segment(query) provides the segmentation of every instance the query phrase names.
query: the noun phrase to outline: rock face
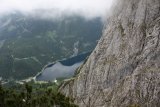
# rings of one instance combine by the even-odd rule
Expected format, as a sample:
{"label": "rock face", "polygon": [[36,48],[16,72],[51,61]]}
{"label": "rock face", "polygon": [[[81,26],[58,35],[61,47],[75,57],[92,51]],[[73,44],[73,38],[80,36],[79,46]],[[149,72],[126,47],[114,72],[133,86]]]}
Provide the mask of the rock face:
{"label": "rock face", "polygon": [[65,81],[60,87],[60,91],[66,95],[75,98],[75,103],[82,107],[160,107],[160,0],[118,0],[113,10],[113,15],[109,19],[103,32],[103,35],[97,46],[88,59],[84,65],[79,68],[78,73],[74,78]]}

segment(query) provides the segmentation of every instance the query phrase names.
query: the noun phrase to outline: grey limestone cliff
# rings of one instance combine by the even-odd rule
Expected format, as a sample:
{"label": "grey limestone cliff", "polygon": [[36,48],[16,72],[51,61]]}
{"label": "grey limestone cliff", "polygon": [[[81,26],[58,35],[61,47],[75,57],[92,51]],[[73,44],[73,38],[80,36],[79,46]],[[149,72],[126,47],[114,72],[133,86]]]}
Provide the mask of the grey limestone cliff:
{"label": "grey limestone cliff", "polygon": [[85,64],[81,66],[77,72],[80,72],[73,79],[67,80],[61,85],[60,90],[63,93],[67,96],[71,96],[75,99],[75,103],[82,107],[160,107],[160,0],[118,0],[112,11],[113,14],[109,18],[107,22],[106,26],[103,32],[103,35],[95,49],[89,57]]}

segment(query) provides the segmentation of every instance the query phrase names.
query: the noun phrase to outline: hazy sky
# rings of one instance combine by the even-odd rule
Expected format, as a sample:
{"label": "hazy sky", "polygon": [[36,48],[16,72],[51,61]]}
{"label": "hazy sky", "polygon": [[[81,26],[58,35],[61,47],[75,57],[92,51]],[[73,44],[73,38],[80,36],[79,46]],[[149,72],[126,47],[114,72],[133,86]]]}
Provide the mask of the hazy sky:
{"label": "hazy sky", "polygon": [[[105,16],[106,12],[110,7],[112,3],[112,0],[0,0],[0,15],[1,15],[12,12],[17,11],[19,11],[25,14],[37,14],[41,16],[49,15],[50,17],[55,16],[59,14],[65,13],[66,14],[72,14],[74,13],[83,15],[87,17]],[[42,12],[38,13],[40,9]]]}

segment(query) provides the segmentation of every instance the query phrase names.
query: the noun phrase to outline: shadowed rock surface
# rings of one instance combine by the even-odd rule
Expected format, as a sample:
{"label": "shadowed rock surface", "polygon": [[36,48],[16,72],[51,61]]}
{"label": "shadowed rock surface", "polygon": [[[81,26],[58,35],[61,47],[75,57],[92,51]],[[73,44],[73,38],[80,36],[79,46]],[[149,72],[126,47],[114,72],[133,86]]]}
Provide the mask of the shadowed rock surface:
{"label": "shadowed rock surface", "polygon": [[75,98],[75,102],[81,107],[160,107],[160,0],[118,0],[114,7],[112,16],[108,20],[108,22],[103,32],[103,35],[97,46],[88,59],[86,63],[79,68],[79,74],[75,77],[69,80],[67,80],[60,86],[60,91],[66,95]]}

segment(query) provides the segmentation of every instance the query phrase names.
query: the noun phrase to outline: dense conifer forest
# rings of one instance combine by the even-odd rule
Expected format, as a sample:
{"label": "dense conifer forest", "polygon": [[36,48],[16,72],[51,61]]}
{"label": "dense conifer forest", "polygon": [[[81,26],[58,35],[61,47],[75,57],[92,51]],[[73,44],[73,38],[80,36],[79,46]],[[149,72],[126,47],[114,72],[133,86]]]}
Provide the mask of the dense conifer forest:
{"label": "dense conifer forest", "polygon": [[62,94],[57,91],[58,85],[54,84],[56,83],[41,84],[25,83],[27,84],[19,85],[15,85],[7,87],[5,86],[0,85],[0,107],[79,107],[72,102],[74,101],[72,98],[66,97]]}

